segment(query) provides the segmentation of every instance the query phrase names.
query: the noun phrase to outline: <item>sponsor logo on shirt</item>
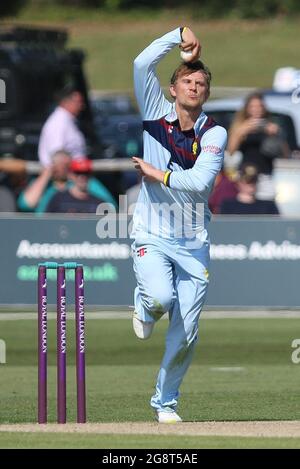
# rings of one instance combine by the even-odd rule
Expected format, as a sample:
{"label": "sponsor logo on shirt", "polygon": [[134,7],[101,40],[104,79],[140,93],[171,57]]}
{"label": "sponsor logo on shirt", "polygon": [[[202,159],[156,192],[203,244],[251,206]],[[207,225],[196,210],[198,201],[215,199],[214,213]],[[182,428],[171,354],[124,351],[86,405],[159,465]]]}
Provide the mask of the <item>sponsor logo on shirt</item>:
{"label": "sponsor logo on shirt", "polygon": [[137,253],[138,257],[142,257],[147,253],[147,249],[146,247],[142,247],[138,249],[137,248]]}
{"label": "sponsor logo on shirt", "polygon": [[222,151],[220,147],[213,145],[207,145],[202,147],[202,152],[212,153],[218,155],[219,153],[220,155]]}

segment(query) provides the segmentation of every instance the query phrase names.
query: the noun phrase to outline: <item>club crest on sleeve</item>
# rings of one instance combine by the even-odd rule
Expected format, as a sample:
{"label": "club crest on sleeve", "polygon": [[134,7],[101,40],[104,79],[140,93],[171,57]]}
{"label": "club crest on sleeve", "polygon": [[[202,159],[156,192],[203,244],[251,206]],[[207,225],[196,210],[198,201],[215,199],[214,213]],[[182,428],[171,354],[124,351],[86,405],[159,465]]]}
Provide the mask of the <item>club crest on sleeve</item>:
{"label": "club crest on sleeve", "polygon": [[139,257],[143,257],[147,252],[147,248],[146,247],[142,247],[136,250],[138,258]]}

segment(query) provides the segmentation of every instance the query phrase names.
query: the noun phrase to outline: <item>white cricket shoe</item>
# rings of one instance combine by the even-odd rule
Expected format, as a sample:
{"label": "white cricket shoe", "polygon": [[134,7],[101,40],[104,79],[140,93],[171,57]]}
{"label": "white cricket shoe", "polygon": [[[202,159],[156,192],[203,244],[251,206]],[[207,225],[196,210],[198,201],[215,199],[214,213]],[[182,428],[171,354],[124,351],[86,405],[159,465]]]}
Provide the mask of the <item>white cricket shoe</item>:
{"label": "white cricket shoe", "polygon": [[164,423],[171,424],[183,422],[180,416],[174,411],[175,412],[171,412],[157,411],[156,415],[156,419],[158,422],[159,423]]}
{"label": "white cricket shoe", "polygon": [[144,340],[148,339],[151,335],[154,327],[154,322],[147,322],[140,320],[135,312],[133,315],[133,329],[135,333],[138,338]]}

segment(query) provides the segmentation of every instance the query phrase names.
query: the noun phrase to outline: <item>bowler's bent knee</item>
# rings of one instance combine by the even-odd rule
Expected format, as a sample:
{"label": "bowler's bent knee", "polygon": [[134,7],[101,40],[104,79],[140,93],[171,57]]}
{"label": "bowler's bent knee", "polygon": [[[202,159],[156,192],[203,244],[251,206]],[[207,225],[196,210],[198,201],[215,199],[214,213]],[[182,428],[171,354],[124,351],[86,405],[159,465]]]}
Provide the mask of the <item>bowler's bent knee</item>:
{"label": "bowler's bent knee", "polygon": [[143,306],[147,311],[149,315],[153,317],[154,320],[157,320],[167,312],[169,311],[172,303],[172,294],[165,294],[161,293],[153,296],[147,295],[141,295],[141,299]]}

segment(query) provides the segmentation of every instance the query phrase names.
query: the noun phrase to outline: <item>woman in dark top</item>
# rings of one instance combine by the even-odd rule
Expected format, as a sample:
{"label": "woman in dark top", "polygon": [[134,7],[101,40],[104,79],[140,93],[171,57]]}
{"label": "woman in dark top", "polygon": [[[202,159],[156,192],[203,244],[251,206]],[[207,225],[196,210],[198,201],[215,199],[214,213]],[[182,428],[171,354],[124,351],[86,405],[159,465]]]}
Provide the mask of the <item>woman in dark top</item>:
{"label": "woman in dark top", "polygon": [[247,98],[244,106],[237,114],[229,131],[228,144],[227,148],[230,155],[237,151],[242,152],[242,164],[254,164],[259,172],[258,193],[265,191],[270,195],[262,198],[273,199],[275,194],[271,177],[273,170],[274,159],[287,156],[288,154],[288,148],[279,126],[271,121],[265,106],[262,95],[258,93],[253,93]]}

